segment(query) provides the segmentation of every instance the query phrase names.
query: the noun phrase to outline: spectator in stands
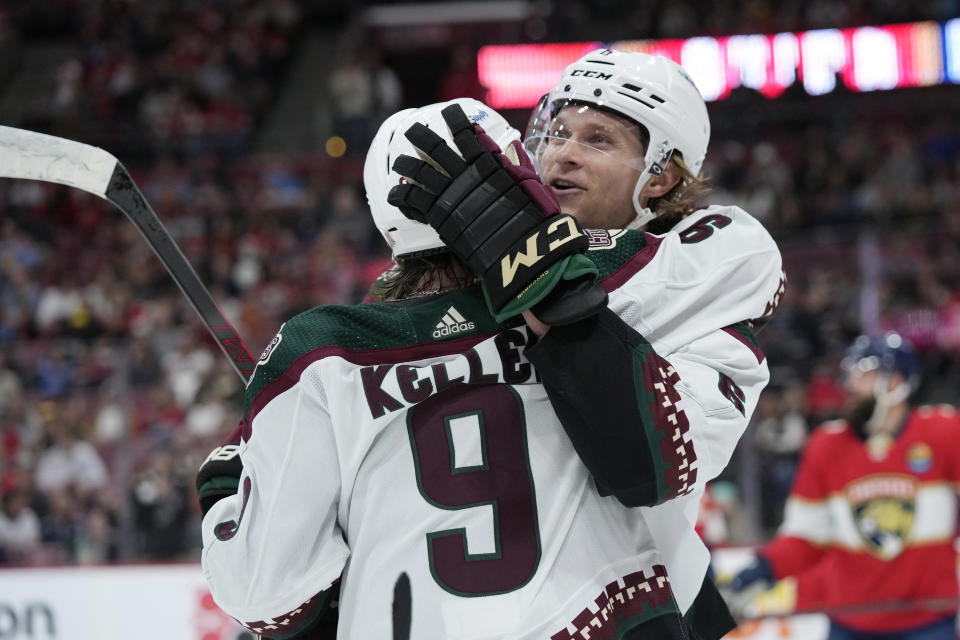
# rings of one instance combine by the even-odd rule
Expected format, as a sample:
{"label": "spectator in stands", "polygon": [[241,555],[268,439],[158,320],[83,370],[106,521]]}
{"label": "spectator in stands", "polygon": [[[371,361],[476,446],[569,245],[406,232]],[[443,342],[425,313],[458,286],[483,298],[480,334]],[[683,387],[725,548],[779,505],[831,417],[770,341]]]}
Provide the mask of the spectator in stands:
{"label": "spectator in stands", "polygon": [[177,339],[175,350],[168,352],[162,357],[161,362],[166,374],[167,381],[177,404],[182,407],[186,407],[195,400],[197,391],[201,388],[205,376],[212,371],[214,364],[213,355],[209,349],[197,343],[191,331],[183,330]]}
{"label": "spectator in stands", "polygon": [[57,491],[76,490],[81,499],[104,486],[108,480],[107,467],[93,445],[88,441],[80,438],[75,424],[69,422],[67,416],[62,415],[59,407],[50,403],[45,410],[47,417],[45,439],[47,444],[38,457],[34,474],[34,480],[37,491],[47,494]]}
{"label": "spectator in stands", "polygon": [[30,495],[26,489],[17,486],[4,489],[2,496],[2,510],[0,510],[0,563],[24,563],[29,562],[40,546],[40,525],[38,517],[30,505]]}
{"label": "spectator in stands", "polygon": [[44,545],[44,557],[52,563],[61,564],[72,562],[75,556],[76,543],[81,533],[83,512],[83,506],[76,490],[72,487],[66,487],[54,490],[49,490],[40,496],[41,510],[40,523],[42,541]]}
{"label": "spectator in stands", "polygon": [[23,391],[23,385],[20,376],[10,365],[7,349],[0,346],[0,416],[13,409],[20,401]]}
{"label": "spectator in stands", "polygon": [[773,529],[783,519],[782,507],[787,498],[801,452],[807,438],[808,431],[805,402],[806,388],[801,382],[793,381],[784,388],[770,388],[761,396],[756,415],[754,434],[758,450],[761,455],[761,485],[763,494],[761,519],[765,529]]}
{"label": "spectator in stands", "polygon": [[180,560],[191,546],[188,531],[192,532],[193,523],[190,519],[193,504],[191,487],[192,483],[178,466],[172,453],[166,446],[152,450],[135,476],[131,494],[136,545],[139,556],[153,560]]}
{"label": "spectator in stands", "polygon": [[75,368],[62,343],[54,342],[46,353],[40,356],[36,363],[34,372],[37,390],[43,395],[50,397],[63,397],[70,389],[74,382]]}
{"label": "spectator in stands", "polygon": [[367,148],[374,132],[375,104],[372,70],[367,67],[360,56],[354,54],[346,57],[332,72],[329,79],[329,89],[334,117],[334,131],[344,139],[347,145],[347,149],[356,153],[360,153]]}
{"label": "spectator in stands", "polygon": [[75,553],[77,564],[102,564],[119,560],[119,546],[116,539],[116,528],[113,515],[106,508],[96,505],[85,514],[75,542]]}

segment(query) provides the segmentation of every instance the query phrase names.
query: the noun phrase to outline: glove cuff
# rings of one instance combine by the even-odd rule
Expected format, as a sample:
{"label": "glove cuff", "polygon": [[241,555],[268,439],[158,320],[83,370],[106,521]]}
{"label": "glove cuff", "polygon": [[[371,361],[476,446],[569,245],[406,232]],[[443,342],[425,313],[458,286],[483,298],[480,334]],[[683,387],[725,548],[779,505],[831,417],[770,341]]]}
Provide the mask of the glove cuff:
{"label": "glove cuff", "polygon": [[579,277],[574,276],[576,269],[570,265],[579,259],[590,260],[584,256],[574,255],[564,272],[564,279],[539,302],[530,309],[540,321],[550,326],[559,326],[574,323],[594,315],[607,306],[608,293],[596,283],[596,270]]}
{"label": "glove cuff", "polygon": [[[549,296],[560,283],[565,281],[584,280],[594,281],[599,273],[596,265],[588,258],[581,254],[567,255],[547,269],[530,284],[500,307],[496,307],[487,280],[483,279],[483,293],[489,309],[497,321],[501,322],[535,306]],[[606,292],[600,289],[603,295],[602,304],[606,304]]]}

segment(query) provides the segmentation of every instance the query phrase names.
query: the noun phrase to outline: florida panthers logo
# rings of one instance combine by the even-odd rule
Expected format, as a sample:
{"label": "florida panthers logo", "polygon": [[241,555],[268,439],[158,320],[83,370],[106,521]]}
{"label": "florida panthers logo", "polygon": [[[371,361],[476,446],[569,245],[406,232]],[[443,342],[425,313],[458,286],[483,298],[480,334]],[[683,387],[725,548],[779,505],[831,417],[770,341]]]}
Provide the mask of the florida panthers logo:
{"label": "florida panthers logo", "polygon": [[891,560],[900,554],[909,542],[915,522],[917,485],[915,478],[901,475],[874,475],[860,480],[848,487],[846,492],[853,514],[856,527],[862,538],[868,551],[882,560]]}

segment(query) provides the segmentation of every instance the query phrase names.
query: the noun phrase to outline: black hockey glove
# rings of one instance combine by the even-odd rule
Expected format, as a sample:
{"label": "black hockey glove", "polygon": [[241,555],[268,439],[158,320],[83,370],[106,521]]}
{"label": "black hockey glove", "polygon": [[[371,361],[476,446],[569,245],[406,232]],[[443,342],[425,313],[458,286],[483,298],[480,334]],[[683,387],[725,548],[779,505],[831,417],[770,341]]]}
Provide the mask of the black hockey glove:
{"label": "black hockey glove", "polygon": [[239,452],[241,438],[240,434],[243,422],[233,430],[221,444],[212,451],[201,465],[196,480],[196,485],[201,511],[203,515],[218,501],[223,498],[237,493],[240,479],[243,470]]}
{"label": "black hockey glove", "polygon": [[606,305],[607,293],[595,283],[599,270],[584,254],[589,242],[574,217],[561,213],[559,205],[549,188],[542,183],[518,141],[513,143],[519,165],[506,156],[481,127],[472,124],[458,104],[448,106],[441,112],[462,157],[449,147],[439,135],[417,122],[404,133],[440,170],[426,162],[403,154],[397,157],[393,169],[413,182],[392,187],[387,200],[408,217],[434,227],[447,247],[481,278],[488,307],[499,322],[537,305],[533,312],[546,324],[567,324],[596,313]]}

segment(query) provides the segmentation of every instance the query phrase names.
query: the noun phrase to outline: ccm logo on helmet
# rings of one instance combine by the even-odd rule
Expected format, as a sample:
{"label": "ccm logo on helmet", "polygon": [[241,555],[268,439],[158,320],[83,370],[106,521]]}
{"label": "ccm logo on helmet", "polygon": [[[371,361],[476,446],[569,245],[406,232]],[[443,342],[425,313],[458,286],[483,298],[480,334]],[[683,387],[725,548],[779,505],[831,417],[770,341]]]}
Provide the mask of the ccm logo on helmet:
{"label": "ccm logo on helmet", "polygon": [[599,72],[599,71],[576,69],[571,72],[571,76],[581,76],[591,78],[596,78],[600,79],[607,80],[612,78],[612,74]]}

